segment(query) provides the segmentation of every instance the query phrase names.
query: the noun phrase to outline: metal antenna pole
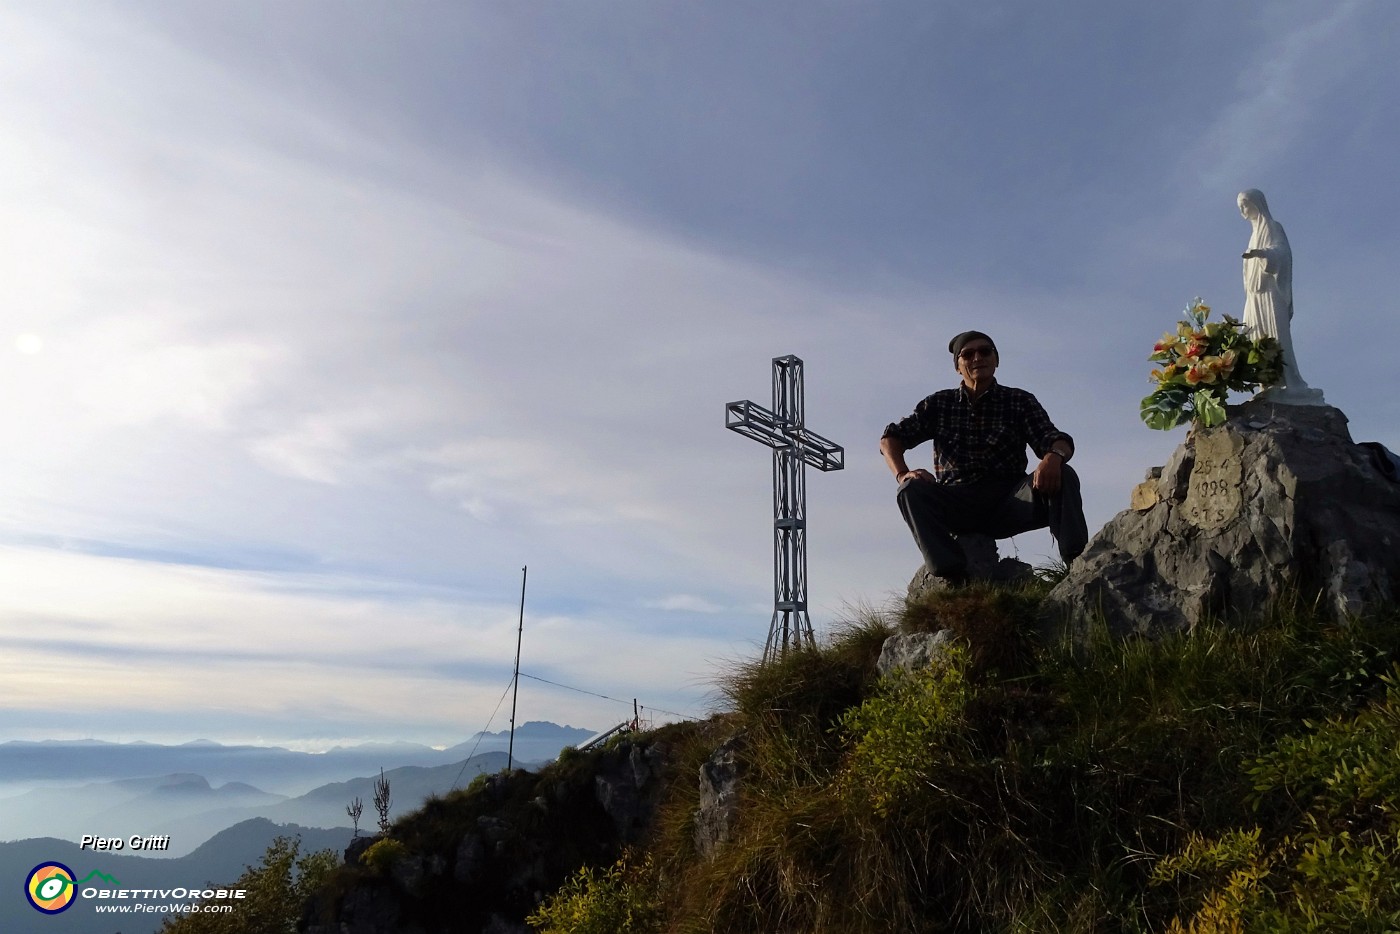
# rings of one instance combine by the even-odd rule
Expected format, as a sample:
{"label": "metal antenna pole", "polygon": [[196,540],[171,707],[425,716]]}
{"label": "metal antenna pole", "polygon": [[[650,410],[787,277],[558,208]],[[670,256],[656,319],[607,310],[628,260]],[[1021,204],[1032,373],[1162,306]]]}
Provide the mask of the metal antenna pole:
{"label": "metal antenna pole", "polygon": [[513,687],[512,708],[510,722],[510,736],[508,746],[508,762],[507,771],[511,771],[513,764],[513,742],[515,729],[516,705],[518,698],[518,687],[521,647],[523,635],[523,615],[528,565],[522,568],[522,584],[517,641],[517,649],[513,679]]}
{"label": "metal antenna pole", "polygon": [[805,428],[803,362],[793,355],[773,358],[772,388],[774,405],[771,411],[747,400],[726,405],[726,427],[773,448],[772,465],[774,492],[774,612],[763,657],[765,663],[785,654],[788,650],[815,644],[807,603],[805,468],[808,464],[826,473],[844,468],[844,448]]}

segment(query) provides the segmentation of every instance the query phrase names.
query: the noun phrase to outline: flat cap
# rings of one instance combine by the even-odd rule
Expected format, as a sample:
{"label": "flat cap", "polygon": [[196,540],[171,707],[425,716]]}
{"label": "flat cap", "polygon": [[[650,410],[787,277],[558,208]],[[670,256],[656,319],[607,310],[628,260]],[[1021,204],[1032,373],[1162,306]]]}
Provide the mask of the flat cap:
{"label": "flat cap", "polygon": [[949,350],[956,358],[965,345],[975,339],[982,339],[991,344],[993,351],[996,352],[996,346],[991,337],[981,331],[969,330],[959,334],[952,339],[949,344]]}

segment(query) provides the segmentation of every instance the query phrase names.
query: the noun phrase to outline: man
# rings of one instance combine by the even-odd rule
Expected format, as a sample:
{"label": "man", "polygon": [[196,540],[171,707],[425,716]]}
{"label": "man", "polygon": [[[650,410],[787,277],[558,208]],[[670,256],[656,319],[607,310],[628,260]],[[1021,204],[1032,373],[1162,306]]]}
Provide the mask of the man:
{"label": "man", "polygon": [[[1048,526],[1066,563],[1081,554],[1088,540],[1077,474],[1067,464],[1075,452],[1072,437],[1056,428],[1032,393],[998,384],[994,375],[1000,360],[993,340],[981,331],[968,331],[955,336],[948,346],[962,381],[959,387],[934,393],[918,403],[912,415],[886,427],[880,441],[880,451],[899,485],[898,504],[931,573],[955,585],[967,580],[967,558],[953,536],[977,532],[997,539]],[[926,441],[933,441],[933,471],[908,468],[904,453]],[[1027,475],[1027,445],[1041,458],[1033,473]]]}

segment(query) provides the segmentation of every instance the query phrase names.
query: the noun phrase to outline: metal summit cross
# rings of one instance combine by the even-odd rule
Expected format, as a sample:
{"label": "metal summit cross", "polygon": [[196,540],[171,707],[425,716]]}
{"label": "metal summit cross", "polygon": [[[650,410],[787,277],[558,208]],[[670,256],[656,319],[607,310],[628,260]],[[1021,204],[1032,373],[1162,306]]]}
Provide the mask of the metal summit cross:
{"label": "metal summit cross", "polygon": [[807,606],[805,466],[810,465],[825,472],[844,469],[844,449],[804,427],[803,360],[790,355],[773,359],[772,387],[773,403],[772,411],[748,400],[726,404],[726,428],[771,446],[774,493],[774,584],[775,608],[763,657],[764,664],[782,655],[790,648],[816,645]]}

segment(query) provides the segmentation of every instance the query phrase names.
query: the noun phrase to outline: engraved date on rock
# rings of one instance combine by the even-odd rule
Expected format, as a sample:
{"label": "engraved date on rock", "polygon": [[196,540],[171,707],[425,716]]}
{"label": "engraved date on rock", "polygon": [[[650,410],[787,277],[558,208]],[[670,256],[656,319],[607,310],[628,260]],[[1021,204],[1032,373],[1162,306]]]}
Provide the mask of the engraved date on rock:
{"label": "engraved date on rock", "polygon": [[1242,465],[1238,455],[1238,441],[1223,433],[1203,436],[1197,440],[1196,461],[1191,473],[1187,497],[1183,505],[1187,519],[1200,529],[1216,529],[1229,522],[1238,514],[1241,504]]}

